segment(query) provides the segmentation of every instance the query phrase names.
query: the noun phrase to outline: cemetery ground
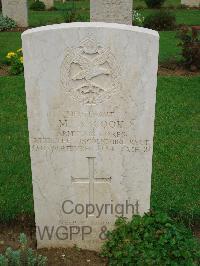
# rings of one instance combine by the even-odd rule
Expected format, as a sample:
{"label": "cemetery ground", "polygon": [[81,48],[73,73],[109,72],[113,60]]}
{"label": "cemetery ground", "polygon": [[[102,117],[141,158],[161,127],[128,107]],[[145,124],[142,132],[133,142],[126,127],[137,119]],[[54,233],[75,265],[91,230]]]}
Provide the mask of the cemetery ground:
{"label": "cemetery ground", "polygon": [[[151,207],[157,210],[163,211],[176,218],[179,222],[183,222],[194,231],[195,235],[200,236],[200,209],[199,146],[199,124],[200,94],[199,90],[200,78],[200,73],[181,70],[174,67],[173,62],[181,60],[180,49],[175,31],[161,31],[160,39],[159,71],[157,93],[155,129],[153,161],[152,186]],[[23,75],[13,76],[9,75],[8,68],[3,65],[7,52],[21,48],[21,32],[0,32],[0,116],[1,120],[0,137],[0,242],[0,254],[8,245],[17,248],[17,240],[19,233],[23,232],[27,234],[31,247],[35,248],[35,236],[33,202],[28,138],[27,115]],[[49,256],[49,265],[106,265],[106,261],[102,260],[95,252],[83,251],[75,247],[74,249],[43,250],[39,253]],[[56,3],[57,10],[47,11],[29,11],[29,23],[31,27],[64,22],[63,10],[71,3],[62,4]],[[178,6],[180,1],[168,0],[164,6],[171,8],[176,15],[178,24],[200,25],[200,11],[196,9],[183,9]],[[83,11],[85,20],[89,20],[89,5],[87,1],[80,1],[75,4]],[[145,16],[154,11],[145,8],[140,11]],[[144,7],[143,3],[135,0],[135,7]]]}

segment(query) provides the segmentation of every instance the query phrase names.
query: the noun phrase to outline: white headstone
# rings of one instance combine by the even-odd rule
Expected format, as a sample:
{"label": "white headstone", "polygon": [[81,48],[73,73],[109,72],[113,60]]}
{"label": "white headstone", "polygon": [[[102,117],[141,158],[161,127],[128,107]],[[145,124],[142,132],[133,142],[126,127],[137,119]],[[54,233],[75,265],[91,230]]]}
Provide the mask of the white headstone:
{"label": "white headstone", "polygon": [[90,21],[95,22],[103,22],[116,23],[132,25],[132,15],[133,1],[131,0],[90,0]]}
{"label": "white headstone", "polygon": [[181,4],[184,5],[191,7],[200,7],[200,0],[181,0]]}
{"label": "white headstone", "polygon": [[[116,24],[98,23],[70,23],[50,26],[29,30],[22,34],[25,71],[26,90],[33,185],[38,247],[67,247],[75,244],[82,248],[98,250],[103,242],[105,228],[112,228],[117,216],[123,215],[130,218],[134,214],[147,212],[150,207],[151,177],[156,89],[158,61],[159,39],[157,32],[142,28]],[[48,229],[52,237],[42,233]]]}
{"label": "white headstone", "polygon": [[54,0],[42,0],[42,1],[45,5],[46,9],[49,9],[53,7],[54,5]]}
{"label": "white headstone", "polygon": [[19,27],[27,27],[28,25],[28,13],[27,0],[2,0],[2,10],[3,16],[6,16],[14,20]]}

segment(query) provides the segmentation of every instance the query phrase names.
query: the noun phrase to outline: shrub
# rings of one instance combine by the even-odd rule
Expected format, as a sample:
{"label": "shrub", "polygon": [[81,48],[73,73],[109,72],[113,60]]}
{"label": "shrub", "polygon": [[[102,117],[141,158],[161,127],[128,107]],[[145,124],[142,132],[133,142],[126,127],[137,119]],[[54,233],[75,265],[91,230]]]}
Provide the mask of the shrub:
{"label": "shrub", "polygon": [[66,23],[75,22],[79,20],[79,14],[75,11],[77,10],[72,9],[68,9],[68,10],[63,11],[63,16],[64,20]]}
{"label": "shrub", "polygon": [[143,26],[144,21],[144,17],[138,12],[134,10],[133,13],[133,25],[138,26]]}
{"label": "shrub", "polygon": [[15,21],[7,17],[2,17],[4,16],[0,15],[0,31],[9,30],[7,29],[15,28],[16,26],[16,25]]}
{"label": "shrub", "polygon": [[15,75],[17,75],[23,73],[24,68],[23,65],[23,58],[22,49],[18,49],[16,52],[10,51],[6,56],[6,63],[11,66],[10,70],[10,74]]}
{"label": "shrub", "polygon": [[183,58],[183,62],[186,67],[193,71],[199,69],[200,69],[200,33],[197,33],[199,32],[194,30],[193,33],[191,29],[192,28],[186,27],[184,28],[182,28],[178,34],[177,34],[180,40],[180,42],[178,45],[182,48],[182,52],[181,53]]}
{"label": "shrub", "polygon": [[191,232],[182,225],[178,225],[170,218],[166,214],[158,213],[152,213],[152,212],[141,217],[137,215],[129,222],[123,218],[119,218],[116,222],[116,226],[113,231],[107,233],[107,240],[103,246],[102,251],[102,256],[108,257],[109,261],[109,265],[124,265],[122,266],[131,265],[172,265],[176,266],[181,265],[188,265],[192,266],[199,265],[200,261],[200,249],[198,240],[194,238]]}
{"label": "shrub", "polygon": [[30,8],[31,10],[40,11],[44,11],[45,9],[45,4],[42,2],[38,0],[37,0],[31,4]]}
{"label": "shrub", "polygon": [[165,0],[145,0],[147,7],[152,8],[159,8],[164,4]]}
{"label": "shrub", "polygon": [[47,258],[40,255],[38,255],[31,249],[27,247],[27,239],[25,234],[20,234],[19,240],[20,246],[20,248],[19,249],[15,251],[10,248],[10,247],[6,249],[5,254],[5,255],[0,254],[0,266],[17,265],[22,266],[20,265],[33,266],[42,266],[47,265]]}
{"label": "shrub", "polygon": [[76,20],[76,22],[86,22],[90,21],[90,18],[89,18],[87,13],[78,13],[75,18]]}
{"label": "shrub", "polygon": [[176,19],[174,14],[168,11],[160,10],[162,11],[158,11],[146,17],[144,21],[144,27],[160,31],[161,30],[173,30],[176,26]]}

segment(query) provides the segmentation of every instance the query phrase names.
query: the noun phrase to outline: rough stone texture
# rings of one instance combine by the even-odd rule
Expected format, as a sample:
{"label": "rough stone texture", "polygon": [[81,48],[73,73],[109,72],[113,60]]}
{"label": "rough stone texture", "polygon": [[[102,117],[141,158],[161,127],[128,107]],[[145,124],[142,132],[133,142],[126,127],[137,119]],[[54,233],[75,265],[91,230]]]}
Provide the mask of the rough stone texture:
{"label": "rough stone texture", "polygon": [[19,27],[27,27],[28,25],[28,15],[27,0],[2,0],[2,10],[3,16],[7,16],[15,21]]}
{"label": "rough stone texture", "polygon": [[132,15],[133,1],[131,0],[90,0],[90,21],[95,22],[105,22],[114,23],[127,24],[132,25]]}
{"label": "rough stone texture", "polygon": [[[154,121],[156,92],[159,40],[157,32],[146,29],[124,25],[105,23],[73,23],[48,26],[26,31],[22,36],[25,71],[26,90],[33,185],[38,248],[47,247],[71,246],[75,244],[82,248],[98,250],[105,236],[100,233],[106,228],[112,228],[117,215],[121,214],[124,207],[124,216],[131,218],[133,213],[143,213],[149,210],[150,203]],[[53,235],[49,241],[45,234],[43,240],[39,237],[46,225]],[[95,212],[88,217],[85,210],[81,215],[82,207],[78,203],[82,204],[85,209],[87,204],[92,204],[89,209],[91,213],[95,204]],[[103,205],[102,214],[98,214],[97,205],[100,210]],[[65,214],[73,210],[72,214]],[[59,238],[68,238],[63,241]],[[69,234],[72,229],[73,235]]]}
{"label": "rough stone texture", "polygon": [[200,0],[181,0],[181,4],[191,7],[200,7]]}

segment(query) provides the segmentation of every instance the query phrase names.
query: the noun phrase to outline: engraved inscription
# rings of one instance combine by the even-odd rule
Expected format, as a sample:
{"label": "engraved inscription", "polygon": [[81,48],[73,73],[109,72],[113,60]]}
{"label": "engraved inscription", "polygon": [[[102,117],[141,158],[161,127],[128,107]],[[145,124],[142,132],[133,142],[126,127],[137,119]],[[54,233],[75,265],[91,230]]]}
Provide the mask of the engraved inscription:
{"label": "engraved inscription", "polygon": [[107,178],[97,178],[95,177],[94,164],[95,157],[87,157],[88,159],[89,174],[89,178],[79,178],[71,177],[72,179],[72,183],[82,184],[84,183],[89,184],[89,202],[90,204],[94,204],[94,185],[97,184],[106,183],[110,184],[112,179],[111,177]]}
{"label": "engraved inscription", "polygon": [[119,92],[121,87],[120,80],[120,70],[115,58],[111,52],[110,48],[106,48],[99,46],[96,40],[89,37],[82,41],[78,47],[72,48],[68,48],[63,62],[61,68],[61,84],[64,89],[74,100],[78,101],[83,104],[91,105],[95,105],[103,102],[111,98],[113,94]]}

